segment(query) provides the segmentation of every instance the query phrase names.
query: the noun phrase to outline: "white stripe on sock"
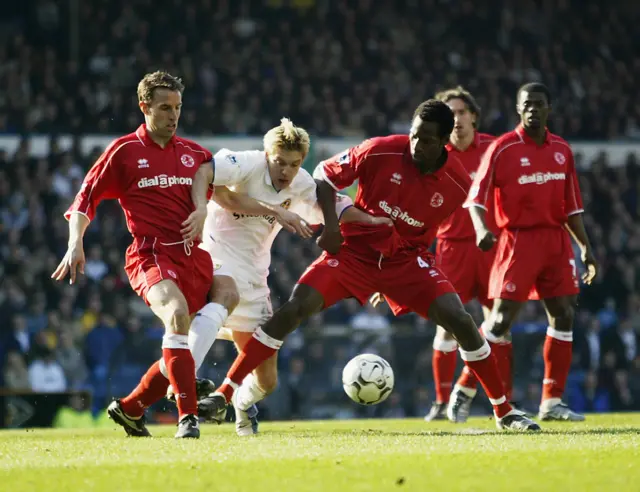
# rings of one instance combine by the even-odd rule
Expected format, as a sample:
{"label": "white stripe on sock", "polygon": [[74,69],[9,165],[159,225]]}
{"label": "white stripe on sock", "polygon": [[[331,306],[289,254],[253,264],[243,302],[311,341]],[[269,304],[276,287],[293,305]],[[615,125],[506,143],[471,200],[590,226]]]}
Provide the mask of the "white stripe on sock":
{"label": "white stripe on sock", "polygon": [[490,403],[493,405],[498,405],[502,404],[506,402],[506,398],[507,397],[503,396],[498,399],[495,399],[489,398]]}
{"label": "white stripe on sock", "polygon": [[433,342],[433,349],[443,352],[455,352],[458,348],[458,343],[454,340],[445,340],[440,338],[436,336]]}
{"label": "white stripe on sock", "polygon": [[172,349],[182,349],[189,350],[188,341],[188,337],[189,336],[175,333],[168,333],[163,336],[162,347],[164,350],[165,348]]}
{"label": "white stripe on sock", "polygon": [[571,331],[568,332],[564,331],[559,331],[549,326],[547,329],[546,335],[553,338],[563,341],[568,342],[573,342],[573,332]]}
{"label": "white stripe on sock", "polygon": [[459,351],[463,360],[467,362],[473,362],[483,360],[489,357],[491,349],[487,341],[485,339],[483,346],[476,350],[472,351],[466,351],[461,348],[460,347]]}
{"label": "white stripe on sock", "polygon": [[234,391],[238,389],[239,387],[239,385],[228,378],[225,378],[223,382],[223,384],[225,384],[231,386],[234,390]]}
{"label": "white stripe on sock", "polygon": [[283,344],[283,340],[278,340],[272,337],[264,332],[260,326],[254,333],[253,337],[266,346],[275,350],[279,350]]}

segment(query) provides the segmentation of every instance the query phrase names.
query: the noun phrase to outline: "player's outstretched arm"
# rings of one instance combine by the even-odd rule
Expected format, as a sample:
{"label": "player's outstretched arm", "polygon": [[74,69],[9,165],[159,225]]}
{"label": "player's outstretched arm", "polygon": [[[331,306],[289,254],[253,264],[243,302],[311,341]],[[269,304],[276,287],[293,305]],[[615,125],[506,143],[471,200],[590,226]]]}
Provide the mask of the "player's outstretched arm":
{"label": "player's outstretched arm", "polygon": [[345,223],[354,222],[375,225],[381,225],[383,224],[392,227],[393,225],[393,220],[389,217],[377,217],[369,214],[351,205],[349,208],[345,209],[340,218],[340,223]]}
{"label": "player's outstretched arm", "polygon": [[83,246],[83,238],[86,230],[90,222],[88,217],[81,213],[70,213],[68,225],[69,225],[69,239],[67,252],[58,266],[51,276],[54,280],[59,281],[63,280],[69,272],[70,275],[70,284],[75,284],[78,272],[84,275],[85,257]]}
{"label": "player's outstretched arm", "polygon": [[206,162],[201,165],[196,172],[192,185],[191,196],[195,209],[182,224],[181,235],[187,241],[192,241],[201,238],[207,213],[207,196],[210,184],[213,182],[214,176],[213,166],[211,162]]}
{"label": "player's outstretched arm", "polygon": [[313,231],[306,222],[300,216],[277,205],[271,205],[255,199],[245,194],[237,193],[230,190],[224,186],[215,186],[214,193],[212,199],[222,207],[230,211],[250,215],[267,215],[274,216],[278,222],[288,231],[297,234],[306,239],[312,237]]}
{"label": "player's outstretched arm", "polygon": [[582,213],[576,213],[569,216],[566,227],[580,248],[581,250],[581,258],[586,267],[587,271],[583,274],[582,278],[586,285],[590,285],[596,277],[598,266],[584,224]]}

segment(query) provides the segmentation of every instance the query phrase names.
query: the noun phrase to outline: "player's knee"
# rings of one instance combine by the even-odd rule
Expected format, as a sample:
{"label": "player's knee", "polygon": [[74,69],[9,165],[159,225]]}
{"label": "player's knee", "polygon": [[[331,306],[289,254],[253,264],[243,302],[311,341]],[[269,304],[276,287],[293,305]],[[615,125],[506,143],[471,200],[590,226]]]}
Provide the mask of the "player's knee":
{"label": "player's knee", "polygon": [[461,306],[459,306],[441,313],[442,326],[447,332],[454,333],[464,328],[470,328],[474,330],[475,324],[471,315]]}
{"label": "player's knee", "polygon": [[212,292],[210,298],[212,302],[223,305],[227,310],[230,313],[236,308],[240,301],[240,295],[234,279],[228,276],[221,276],[219,277],[214,277],[214,281],[212,287]]}
{"label": "player's knee", "polygon": [[300,322],[309,317],[319,310],[322,306],[318,306],[317,301],[311,296],[301,295],[295,296],[294,294],[283,307],[283,309],[290,317],[298,322]]}
{"label": "player's knee", "polygon": [[570,331],[572,328],[575,316],[575,307],[570,303],[568,303],[559,307],[554,314],[553,319],[556,329],[563,331]]}
{"label": "player's knee", "polygon": [[168,310],[167,320],[165,320],[165,327],[168,332],[186,335],[189,333],[190,321],[189,310],[185,303],[175,302]]}

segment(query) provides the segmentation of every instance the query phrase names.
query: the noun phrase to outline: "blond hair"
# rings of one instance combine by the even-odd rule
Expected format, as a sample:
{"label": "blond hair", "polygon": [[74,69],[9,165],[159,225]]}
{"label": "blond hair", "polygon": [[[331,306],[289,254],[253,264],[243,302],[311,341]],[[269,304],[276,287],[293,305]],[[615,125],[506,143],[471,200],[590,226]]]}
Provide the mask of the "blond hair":
{"label": "blond hair", "polygon": [[310,137],[307,131],[300,127],[295,126],[289,118],[282,118],[280,125],[269,130],[264,136],[263,143],[265,151],[269,152],[278,149],[300,152],[305,155],[308,154],[310,146]]}
{"label": "blond hair", "polygon": [[147,73],[140,81],[138,85],[137,92],[139,102],[143,102],[148,104],[152,102],[155,90],[159,88],[163,88],[182,93],[185,87],[182,83],[181,79],[174,76],[166,72],[161,71],[157,71],[152,73]]}

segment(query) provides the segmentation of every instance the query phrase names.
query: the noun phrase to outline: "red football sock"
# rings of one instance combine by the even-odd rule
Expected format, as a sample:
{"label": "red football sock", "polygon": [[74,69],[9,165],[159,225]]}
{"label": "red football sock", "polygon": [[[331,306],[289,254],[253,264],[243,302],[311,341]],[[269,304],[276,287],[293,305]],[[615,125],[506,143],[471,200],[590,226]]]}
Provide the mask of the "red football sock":
{"label": "red football sock", "polygon": [[512,407],[506,399],[503,384],[499,372],[496,360],[491,351],[489,344],[485,341],[484,345],[479,349],[472,351],[459,350],[463,359],[468,367],[473,371],[483,387],[494,409],[494,412],[497,418],[501,418],[511,411]]}
{"label": "red football sock", "polygon": [[[195,377],[195,363],[189,348],[169,348],[163,347],[163,359],[165,363],[169,377],[169,380],[174,390],[176,398],[176,403],[180,419],[189,414],[197,415],[197,399]],[[184,336],[186,345],[186,336]]]}
{"label": "red football sock", "polygon": [[272,356],[282,346],[282,341],[276,339],[264,333],[260,327],[250,339],[236,358],[228,373],[226,378],[223,383],[216,391],[223,394],[229,403],[234,392],[242,383],[247,375],[249,374],[263,362]]}
{"label": "red football sock", "polygon": [[512,393],[512,360],[513,348],[511,342],[495,343],[488,340],[490,346],[493,354],[495,355],[496,360],[505,391],[506,398],[510,401]]}
{"label": "red football sock", "polygon": [[553,398],[562,398],[571,365],[572,355],[572,346],[573,336],[572,332],[567,332],[559,331],[549,327],[547,331],[543,352],[545,366],[542,397],[542,401]]}
{"label": "red football sock", "polygon": [[120,400],[121,407],[126,414],[132,417],[140,417],[144,412],[144,410],[165,396],[170,381],[161,373],[159,361],[156,361],[150,368],[142,378],[138,386],[126,397]]}
{"label": "red football sock", "polygon": [[465,366],[462,371],[461,374],[456,383],[457,385],[473,390],[477,390],[477,385],[478,381],[475,375],[471,369],[467,366]]}
{"label": "red football sock", "polygon": [[434,348],[432,361],[432,365],[435,389],[437,403],[448,403],[450,397],[457,361],[457,342],[453,341],[443,341],[435,338],[434,343]]}

